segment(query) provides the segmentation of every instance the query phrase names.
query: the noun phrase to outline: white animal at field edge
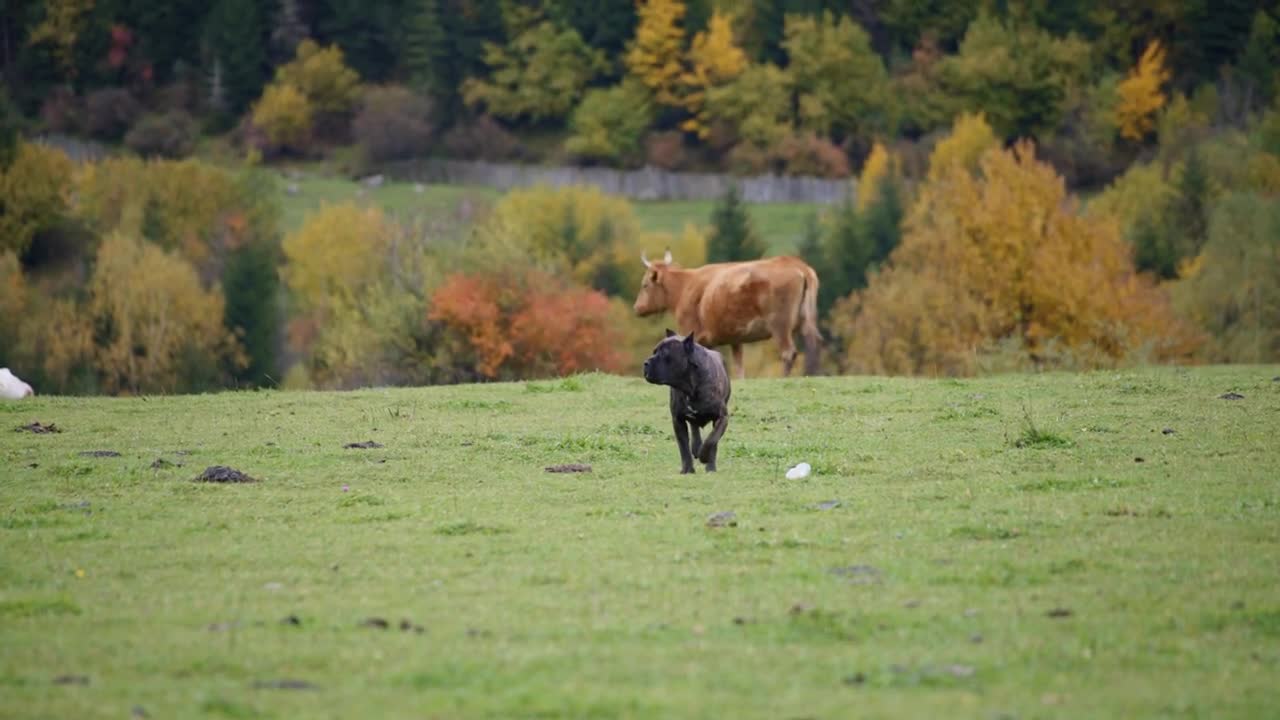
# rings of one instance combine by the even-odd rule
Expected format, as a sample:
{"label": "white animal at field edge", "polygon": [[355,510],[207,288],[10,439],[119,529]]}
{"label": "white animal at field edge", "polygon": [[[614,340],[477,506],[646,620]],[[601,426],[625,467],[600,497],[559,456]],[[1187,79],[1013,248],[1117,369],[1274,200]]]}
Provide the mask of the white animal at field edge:
{"label": "white animal at field edge", "polygon": [[7,368],[0,368],[0,398],[16,400],[31,396],[35,394],[30,385],[24,382],[16,376]]}

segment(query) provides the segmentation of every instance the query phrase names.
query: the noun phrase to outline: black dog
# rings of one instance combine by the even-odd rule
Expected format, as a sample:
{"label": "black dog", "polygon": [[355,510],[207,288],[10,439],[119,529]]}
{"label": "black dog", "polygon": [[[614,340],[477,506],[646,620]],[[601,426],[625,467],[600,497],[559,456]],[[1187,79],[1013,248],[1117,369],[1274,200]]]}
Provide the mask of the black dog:
{"label": "black dog", "polygon": [[[697,344],[692,334],[681,339],[668,328],[665,338],[655,347],[653,355],[643,365],[644,378],[650,383],[670,386],[670,411],[682,464],[681,474],[694,473],[693,456],[697,456],[709,472],[715,472],[718,444],[727,427],[730,384],[723,360],[719,353]],[[700,436],[700,428],[713,422],[713,429],[704,443]],[[688,425],[692,427],[692,445],[690,445]]]}

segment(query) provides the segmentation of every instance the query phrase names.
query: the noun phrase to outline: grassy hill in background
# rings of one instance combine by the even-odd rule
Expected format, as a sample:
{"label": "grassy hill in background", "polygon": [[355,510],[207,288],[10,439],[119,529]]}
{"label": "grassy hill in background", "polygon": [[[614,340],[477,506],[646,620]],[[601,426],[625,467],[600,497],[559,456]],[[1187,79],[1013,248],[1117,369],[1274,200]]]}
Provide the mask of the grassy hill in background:
{"label": "grassy hill in background", "polygon": [[[414,183],[388,182],[377,188],[364,187],[359,182],[329,177],[306,176],[295,181],[281,181],[282,192],[291,183],[297,185],[297,194],[283,194],[283,228],[287,232],[297,229],[311,213],[324,204],[351,201],[373,203],[399,217],[444,213],[454,217],[459,203],[466,198],[494,201],[502,194],[494,189],[439,185],[424,185],[422,192],[416,192]],[[808,218],[824,206],[808,203],[749,204],[754,228],[774,253],[796,252]],[[692,201],[632,202],[643,230],[653,232],[664,232],[678,236],[687,223],[702,227],[709,226],[715,201]]]}
{"label": "grassy hill in background", "polygon": [[[938,380],[856,377],[745,381],[736,385],[718,473],[680,476],[663,390],[633,378],[590,375],[545,382],[329,393],[270,392],[120,399],[44,398],[0,405],[0,539],[1,715],[31,717],[388,717],[846,717],[1260,717],[1274,707],[1280,642],[1280,605],[1275,592],[1280,500],[1280,366],[1237,366]],[[209,465],[231,465],[261,482],[220,486],[191,480]],[[782,479],[787,466],[810,461],[816,474],[798,482]],[[552,474],[545,466],[588,462],[590,474]],[[60,427],[58,435],[12,431],[35,421]],[[709,515],[735,512],[734,526],[707,527]],[[371,439],[383,447],[343,449]]]}

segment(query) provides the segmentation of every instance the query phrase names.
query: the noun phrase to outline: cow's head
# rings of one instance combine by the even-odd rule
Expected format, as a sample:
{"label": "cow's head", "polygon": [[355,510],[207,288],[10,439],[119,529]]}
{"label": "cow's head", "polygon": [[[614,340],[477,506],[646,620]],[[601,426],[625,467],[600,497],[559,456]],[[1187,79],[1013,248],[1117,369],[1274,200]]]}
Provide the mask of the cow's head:
{"label": "cow's head", "polygon": [[663,261],[650,262],[647,258],[646,253],[642,252],[641,260],[645,267],[645,271],[639,292],[633,308],[638,316],[647,316],[666,311],[670,306],[669,288],[666,283],[668,270],[673,264],[673,260],[670,250],[666,250]]}

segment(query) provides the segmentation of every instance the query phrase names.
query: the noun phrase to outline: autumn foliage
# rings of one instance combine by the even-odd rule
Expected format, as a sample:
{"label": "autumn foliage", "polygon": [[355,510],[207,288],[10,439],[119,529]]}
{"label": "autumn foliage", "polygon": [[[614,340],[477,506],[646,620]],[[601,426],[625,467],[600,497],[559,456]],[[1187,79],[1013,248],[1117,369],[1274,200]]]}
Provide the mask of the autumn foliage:
{"label": "autumn foliage", "polygon": [[1137,64],[1117,89],[1119,100],[1116,110],[1116,121],[1121,135],[1129,140],[1140,141],[1154,128],[1154,114],[1165,105],[1167,98],[1161,87],[1169,80],[1170,74],[1165,65],[1165,52],[1159,41],[1153,41],[1147,46]]}
{"label": "autumn foliage", "polygon": [[849,368],[861,372],[967,376],[982,368],[982,356],[998,345],[1009,347],[1029,365],[1101,366],[1137,359],[1164,361],[1187,357],[1196,347],[1199,339],[1176,318],[1165,293],[1137,273],[1116,222],[1108,217],[1081,216],[1054,169],[1036,160],[1031,143],[1021,143],[1011,150],[990,149],[982,156],[977,175],[954,165],[924,185],[907,221],[905,237],[884,271],[871,279],[869,287],[836,306],[833,323],[848,342],[845,352]]}
{"label": "autumn foliage", "polygon": [[530,378],[592,370],[620,372],[625,360],[618,350],[620,336],[609,321],[609,305],[605,294],[572,285],[540,271],[534,271],[451,275],[431,296],[429,319],[444,324],[474,358],[476,370],[483,378]]}

